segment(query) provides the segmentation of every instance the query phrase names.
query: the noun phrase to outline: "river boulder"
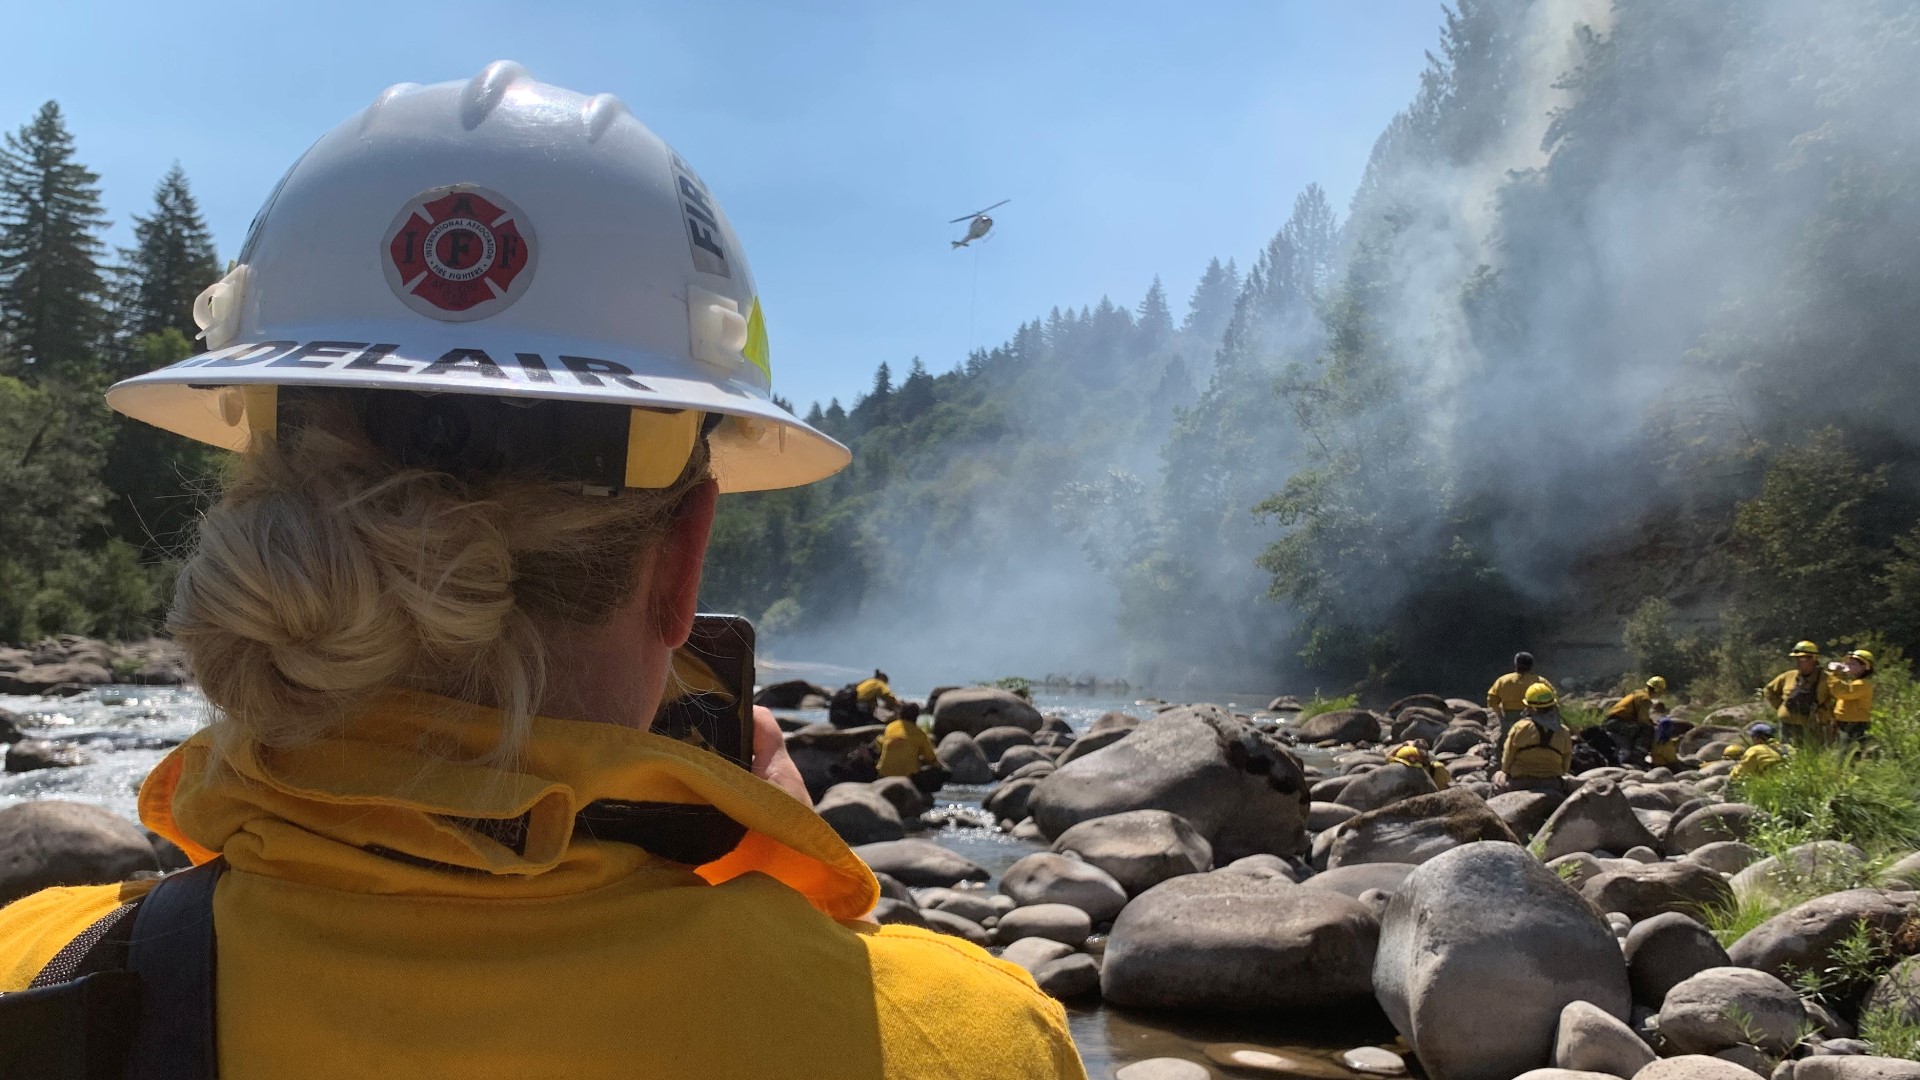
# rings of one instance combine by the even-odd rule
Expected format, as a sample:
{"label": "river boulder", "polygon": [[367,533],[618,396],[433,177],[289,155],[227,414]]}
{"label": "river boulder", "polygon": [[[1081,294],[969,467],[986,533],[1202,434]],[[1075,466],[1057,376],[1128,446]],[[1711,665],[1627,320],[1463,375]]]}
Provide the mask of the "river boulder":
{"label": "river boulder", "polygon": [[49,887],[109,884],[125,881],[138,871],[156,871],[160,868],[154,850],[138,826],[103,808],[73,801],[46,799],[0,808],[0,905]]}
{"label": "river boulder", "polygon": [[1008,751],[1016,747],[1034,747],[1036,743],[1033,734],[1019,726],[1005,725],[987,729],[972,736],[974,741],[989,761],[997,765]]}
{"label": "river boulder", "polygon": [[851,846],[897,840],[904,838],[904,824],[895,805],[867,783],[841,783],[831,788],[815,807],[815,811]]}
{"label": "river boulder", "polygon": [[1659,1032],[1669,1046],[1680,1053],[1712,1055],[1744,1043],[1781,1055],[1798,1041],[1808,1012],[1792,989],[1771,974],[1742,967],[1723,967],[1705,970],[1670,988],[1659,1010]]}
{"label": "river boulder", "polygon": [[1656,1053],[1626,1023],[1585,1001],[1574,1001],[1566,1005],[1560,1016],[1553,1052],[1553,1063],[1558,1068],[1606,1074],[1617,1077],[1630,1077],[1656,1059]]}
{"label": "river boulder", "polygon": [[1728,951],[1732,963],[1788,979],[1794,971],[1816,970],[1825,966],[1833,949],[1863,922],[1876,932],[1890,937],[1906,920],[1920,894],[1860,887],[1810,899],[1761,923],[1735,941]]}
{"label": "river boulder", "polygon": [[1618,784],[1608,778],[1588,782],[1568,797],[1542,825],[1535,839],[1542,851],[1542,858],[1549,860],[1569,853],[1605,851],[1617,854],[1638,846],[1654,846],[1659,842],[1640,820]]}
{"label": "river boulder", "polygon": [[993,767],[985,754],[970,735],[964,732],[956,731],[945,734],[935,750],[943,767],[948,768],[950,782],[963,785],[983,785],[992,783],[995,779]]}
{"label": "river boulder", "polygon": [[1582,894],[1603,912],[1619,912],[1636,921],[1666,912],[1693,913],[1732,903],[1732,891],[1720,874],[1701,865],[1685,861],[1646,863],[1623,859],[1582,885]]}
{"label": "river boulder", "polygon": [[1364,893],[1377,890],[1388,895],[1398,891],[1415,866],[1407,863],[1381,862],[1355,864],[1334,868],[1312,876],[1301,882],[1302,887],[1324,889],[1340,892],[1358,899]]}
{"label": "river boulder", "polygon": [[1026,938],[1039,937],[1077,947],[1084,943],[1092,931],[1092,921],[1085,910],[1065,903],[1042,903],[1022,906],[1001,916],[996,927],[998,939],[1004,943]]}
{"label": "river boulder", "polygon": [[1302,742],[1357,743],[1378,743],[1382,737],[1382,717],[1368,709],[1335,709],[1300,721],[1296,729],[1297,736]]}
{"label": "river boulder", "polygon": [[1376,997],[1395,1027],[1412,1046],[1432,1080],[1503,1080],[1550,1064],[1561,1013],[1569,1002],[1585,1000],[1616,1019],[1627,1020],[1631,1004],[1625,961],[1609,927],[1586,901],[1518,844],[1481,841],[1446,851],[1415,869],[1387,904],[1373,976]]}
{"label": "river boulder", "polygon": [[1517,837],[1524,841],[1533,837],[1565,798],[1565,794],[1518,790],[1498,794],[1487,800],[1488,807],[1505,822]]}
{"label": "river boulder", "polygon": [[1824,885],[1837,889],[1850,883],[1865,870],[1867,859],[1863,850],[1849,843],[1827,840],[1802,844],[1754,863],[1733,876],[1730,883],[1736,896],[1778,900],[1799,888]]}
{"label": "river boulder", "polygon": [[1139,810],[1085,821],[1068,829],[1052,844],[1055,852],[1072,854],[1110,874],[1133,897],[1171,877],[1203,872],[1213,868],[1211,845],[1180,816],[1161,810]]}
{"label": "river boulder", "polygon": [[1741,841],[1746,839],[1757,811],[1748,803],[1711,803],[1688,810],[1682,806],[1672,821],[1665,849],[1670,854],[1687,853],[1714,842]]}
{"label": "river boulder", "polygon": [[992,876],[987,869],[931,841],[919,839],[903,839],[855,846],[853,852],[875,871],[888,874],[909,887],[950,887],[962,881],[986,881]]}
{"label": "river boulder", "polygon": [[1243,1012],[1326,1008],[1362,1002],[1371,991],[1370,977],[1379,929],[1372,911],[1355,899],[1330,890],[1311,890],[1260,875],[1216,872],[1172,878],[1149,890],[1122,911],[1107,940],[1101,987],[1107,1001],[1123,1006]]}
{"label": "river boulder", "polygon": [[1098,867],[1076,858],[1050,852],[1039,852],[1020,859],[1007,869],[1000,882],[1000,891],[1022,906],[1040,904],[1066,904],[1086,912],[1095,924],[1111,921],[1128,903],[1127,893],[1111,875]]}
{"label": "river boulder", "polygon": [[1101,750],[1064,763],[1040,782],[1029,804],[1037,825],[1054,840],[1079,822],[1139,809],[1159,809],[1181,816],[1210,844],[1216,864],[1253,854],[1297,855],[1310,847],[1305,824],[1309,801],[1303,768],[1278,738],[1212,704],[1175,708],[1142,723],[1131,735]]}
{"label": "river boulder", "polygon": [[1415,796],[1434,793],[1436,789],[1428,773],[1422,769],[1410,768],[1396,764],[1381,766],[1355,776],[1342,788],[1334,801],[1362,812],[1375,810]]}
{"label": "river boulder", "polygon": [[1380,862],[1420,864],[1446,851],[1479,841],[1499,841],[1518,844],[1517,838],[1479,796],[1460,788],[1451,788],[1446,791],[1422,795],[1359,815],[1335,827],[1327,861],[1328,869],[1360,863]]}
{"label": "river boulder", "polygon": [[811,696],[829,700],[833,694],[831,690],[803,680],[788,680],[763,687],[754,694],[753,704],[767,708],[789,710],[801,708],[804,700]]}
{"label": "river boulder", "polygon": [[933,738],[940,739],[951,731],[963,731],[971,735],[977,735],[995,727],[1006,726],[1018,727],[1029,733],[1039,731],[1043,721],[1041,714],[1025,699],[1009,691],[988,687],[971,687],[948,690],[940,695],[934,709]]}
{"label": "river boulder", "polygon": [[1025,778],[1005,781],[993,789],[982,801],[982,807],[998,821],[1019,822],[1029,817],[1031,798],[1044,778]]}
{"label": "river boulder", "polygon": [[1726,951],[1706,926],[1686,914],[1670,912],[1655,915],[1634,924],[1625,938],[1623,951],[1628,967],[1630,985],[1636,1002],[1657,1009],[1673,986],[1709,968],[1726,967],[1732,964]]}

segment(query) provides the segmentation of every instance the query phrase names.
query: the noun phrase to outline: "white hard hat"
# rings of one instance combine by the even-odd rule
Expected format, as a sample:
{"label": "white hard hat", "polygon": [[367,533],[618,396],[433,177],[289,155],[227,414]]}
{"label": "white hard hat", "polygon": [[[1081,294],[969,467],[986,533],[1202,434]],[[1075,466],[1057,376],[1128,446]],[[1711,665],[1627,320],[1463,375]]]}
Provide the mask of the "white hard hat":
{"label": "white hard hat", "polygon": [[613,404],[632,408],[627,486],[664,486],[678,473],[702,424],[710,428],[713,468],[723,491],[792,487],[827,477],[847,464],[850,452],[772,402],[768,351],[760,300],[739,242],[718,204],[686,163],[610,94],[590,97],[536,82],[518,65],[503,60],[466,82],[395,86],[316,143],[290,170],[256,217],[233,271],[202,293],[194,309],[208,352],[114,385],[107,400],[119,412],[203,442],[245,450],[255,431],[272,430],[279,386],[385,389]]}

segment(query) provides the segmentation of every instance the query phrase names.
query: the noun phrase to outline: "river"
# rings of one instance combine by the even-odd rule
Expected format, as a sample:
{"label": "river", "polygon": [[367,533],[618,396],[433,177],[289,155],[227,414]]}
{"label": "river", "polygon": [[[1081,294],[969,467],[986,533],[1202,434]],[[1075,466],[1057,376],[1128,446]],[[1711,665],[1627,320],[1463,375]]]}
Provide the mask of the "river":
{"label": "river", "polygon": [[[67,698],[0,696],[0,708],[23,715],[30,735],[72,743],[88,751],[95,761],[87,766],[0,775],[0,805],[51,796],[99,804],[134,820],[138,784],[172,744],[186,738],[204,722],[207,705],[194,689],[114,686]],[[1301,1068],[1286,1075],[1338,1077],[1355,1076],[1332,1061],[1339,1051],[1359,1045],[1387,1045],[1403,1051],[1381,1015],[1362,1016],[1341,1024],[1328,1016],[1228,1017],[1145,1015],[1094,1004],[1069,1008],[1071,1029],[1092,1077],[1109,1077],[1123,1064],[1148,1058],[1175,1057],[1205,1063],[1203,1047],[1213,1042],[1249,1042],[1283,1051],[1299,1060]],[[991,869],[995,878],[1017,859],[1042,847],[987,828],[946,826],[925,836]],[[1042,712],[1060,715],[1078,732],[1109,710],[1149,716],[1154,707],[1130,697],[1036,691],[1033,699]],[[949,787],[940,794],[940,805],[977,810],[986,788]],[[1185,691],[1182,699],[1209,700],[1251,708],[1265,703],[1250,694],[1195,695]],[[824,720],[824,710],[788,712],[793,717]],[[902,694],[924,700],[925,693],[903,687]]]}

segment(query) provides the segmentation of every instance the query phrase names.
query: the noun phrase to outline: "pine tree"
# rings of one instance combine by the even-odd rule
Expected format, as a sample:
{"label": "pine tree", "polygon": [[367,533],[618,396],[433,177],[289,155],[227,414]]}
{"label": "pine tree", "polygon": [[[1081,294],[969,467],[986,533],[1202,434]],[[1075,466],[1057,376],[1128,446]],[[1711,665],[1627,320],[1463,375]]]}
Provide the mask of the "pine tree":
{"label": "pine tree", "polygon": [[1225,266],[1216,258],[1210,261],[1191,298],[1183,329],[1196,338],[1209,350],[1218,342],[1232,316],[1240,284],[1231,261]]}
{"label": "pine tree", "polygon": [[132,337],[158,333],[170,327],[192,339],[198,332],[191,313],[196,296],[221,275],[211,232],[205,224],[181,167],[176,162],[156,187],[152,215],[135,217],[136,246],[122,253],[132,278],[122,317],[122,331]]}
{"label": "pine tree", "polygon": [[934,406],[934,380],[917,355],[912,359],[908,374],[897,393],[895,403],[895,420],[904,423],[914,420]]}
{"label": "pine tree", "polygon": [[0,151],[0,333],[5,337],[1,371],[34,377],[78,376],[98,379],[97,353],[105,327],[101,232],[109,225],[100,208],[97,175],[74,160],[74,145],[57,104],[49,100],[20,131],[6,136]]}
{"label": "pine tree", "polygon": [[824,421],[824,414],[821,406],[816,399],[812,404],[805,418],[805,422],[809,425],[818,428]]}
{"label": "pine tree", "polygon": [[1158,349],[1170,339],[1174,331],[1173,323],[1164,288],[1159,276],[1155,275],[1149,289],[1139,307],[1136,323],[1138,330],[1137,338],[1138,352],[1142,355],[1147,355]]}

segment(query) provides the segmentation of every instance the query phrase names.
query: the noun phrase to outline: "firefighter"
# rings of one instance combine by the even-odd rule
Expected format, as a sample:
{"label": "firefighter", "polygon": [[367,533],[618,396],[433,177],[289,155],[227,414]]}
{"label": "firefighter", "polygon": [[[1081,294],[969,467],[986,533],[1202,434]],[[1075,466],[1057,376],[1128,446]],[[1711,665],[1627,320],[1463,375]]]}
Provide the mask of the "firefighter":
{"label": "firefighter", "polygon": [[1546,685],[1551,692],[1551,684],[1543,677],[1535,673],[1535,659],[1531,653],[1522,651],[1514,654],[1512,671],[1499,677],[1486,693],[1486,706],[1498,724],[1498,741],[1503,743],[1513,723],[1523,715],[1526,709],[1525,696],[1529,689],[1537,685]]}
{"label": "firefighter", "polygon": [[1775,677],[1763,690],[1764,698],[1776,711],[1776,717],[1783,729],[1786,742],[1792,744],[1810,740],[1824,741],[1829,737],[1834,717],[1833,677],[1822,668],[1820,647],[1810,640],[1801,640],[1793,646],[1789,654],[1795,666]]}
{"label": "firefighter", "polygon": [[1565,793],[1565,779],[1573,756],[1573,742],[1559,711],[1557,696],[1550,686],[1541,681],[1529,687],[1524,694],[1525,715],[1513,724],[1503,744],[1501,769],[1494,782],[1496,791],[1525,790]]}
{"label": "firefighter", "polygon": [[1663,677],[1656,675],[1648,679],[1642,688],[1636,689],[1624,696],[1606,712],[1604,727],[1622,749],[1624,764],[1638,765],[1650,752],[1654,742],[1654,698],[1667,692],[1667,682]]}

